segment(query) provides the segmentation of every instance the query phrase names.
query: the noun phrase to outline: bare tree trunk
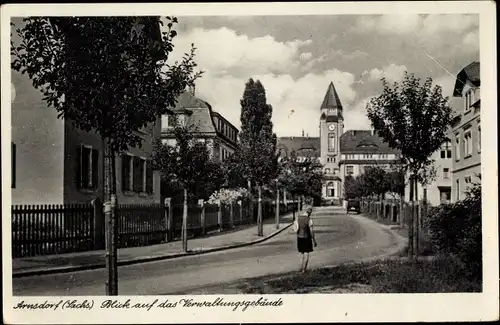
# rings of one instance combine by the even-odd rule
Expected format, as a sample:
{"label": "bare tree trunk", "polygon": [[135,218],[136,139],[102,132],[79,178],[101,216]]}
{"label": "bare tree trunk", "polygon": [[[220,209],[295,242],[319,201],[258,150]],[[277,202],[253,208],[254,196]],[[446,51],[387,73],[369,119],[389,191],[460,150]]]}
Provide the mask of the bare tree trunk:
{"label": "bare tree trunk", "polygon": [[413,174],[410,178],[410,212],[408,224],[409,225],[408,230],[409,231],[408,236],[409,240],[408,241],[408,257],[413,260],[414,250],[414,193],[414,187],[415,175]]}
{"label": "bare tree trunk", "polygon": [[183,216],[181,232],[182,243],[183,251],[187,252],[188,248],[187,241],[187,227],[188,207],[188,192],[187,187],[184,187],[184,193],[183,212]]}
{"label": "bare tree trunk", "polygon": [[116,184],[115,161],[114,153],[111,149],[109,138],[103,142],[105,155],[104,156],[104,211],[106,228],[106,268],[108,272],[108,279],[106,283],[106,295],[118,295],[118,281],[117,258],[117,234],[118,232],[116,210]]}
{"label": "bare tree trunk", "polygon": [[258,236],[263,236],[263,225],[262,206],[262,190],[261,185],[258,185],[258,213],[257,217],[258,229]]}
{"label": "bare tree trunk", "polygon": [[251,181],[249,178],[247,181],[247,185],[249,196],[249,208],[251,221],[253,224],[254,218],[254,197],[252,191],[251,185]]}
{"label": "bare tree trunk", "polygon": [[419,182],[415,181],[415,191],[416,205],[415,210],[416,208],[415,221],[415,239],[414,237],[415,243],[414,245],[415,249],[415,254],[417,259],[418,259],[419,253],[419,247],[420,227],[420,203],[418,197],[418,183]]}
{"label": "bare tree trunk", "polygon": [[401,227],[403,227],[405,222],[404,217],[404,197],[401,193],[399,202],[400,206],[399,211],[399,222]]}
{"label": "bare tree trunk", "polygon": [[275,213],[276,229],[279,229],[280,219],[280,193],[279,188],[277,185],[276,194],[276,209]]}

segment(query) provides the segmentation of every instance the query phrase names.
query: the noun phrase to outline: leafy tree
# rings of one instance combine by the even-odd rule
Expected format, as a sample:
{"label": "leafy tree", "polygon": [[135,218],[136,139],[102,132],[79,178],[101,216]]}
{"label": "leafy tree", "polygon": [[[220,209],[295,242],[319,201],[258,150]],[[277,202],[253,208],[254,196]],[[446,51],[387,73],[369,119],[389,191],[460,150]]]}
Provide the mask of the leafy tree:
{"label": "leafy tree", "polygon": [[363,191],[364,187],[361,177],[354,177],[350,175],[349,175],[345,178],[344,185],[344,192],[347,199],[352,199],[359,198],[363,197],[365,192]]}
{"label": "leafy tree", "polygon": [[[220,164],[211,158],[208,146],[203,142],[198,141],[193,135],[195,127],[183,126],[177,124],[172,131],[172,135],[176,142],[175,146],[164,144],[158,140],[155,144],[152,156],[153,168],[160,171],[162,180],[170,185],[178,188],[182,188],[184,200],[183,208],[182,237],[183,249],[187,252],[187,230],[188,198],[190,193],[200,193],[201,189],[211,188],[215,191],[222,186],[223,179]],[[209,197],[205,191],[205,199]]]}
{"label": "leafy tree", "polygon": [[295,151],[292,151],[289,156],[283,159],[280,165],[278,181],[293,197],[302,197],[313,198],[321,196],[321,190],[324,179],[323,166],[318,162],[316,158],[311,157],[302,160],[296,155]]}
{"label": "leafy tree", "polygon": [[250,193],[253,185],[257,187],[259,197],[258,204],[258,235],[263,237],[262,210],[262,186],[270,183],[276,178],[278,169],[276,147],[276,136],[273,132],[273,124],[271,120],[272,114],[272,106],[267,104],[265,90],[261,82],[250,79],[246,84],[241,103],[241,129],[239,143],[239,148],[233,156],[233,164],[229,175],[241,175],[234,179],[229,183],[240,182],[245,179]]}
{"label": "leafy tree", "polygon": [[389,184],[387,183],[386,172],[384,169],[378,166],[367,166],[364,171],[362,178],[365,186],[369,189],[369,193],[372,194],[378,195],[379,197],[386,193],[389,189]]}
{"label": "leafy tree", "polygon": [[[409,172],[416,190],[418,181],[422,183],[428,181],[428,174],[427,170],[432,169],[432,162],[431,155],[438,149],[446,139],[447,130],[451,123],[452,111],[448,104],[448,98],[442,96],[442,90],[440,86],[432,87],[432,79],[428,77],[422,85],[421,80],[414,75],[406,72],[404,78],[400,83],[395,82],[391,88],[386,80],[382,79],[383,92],[377,97],[372,99],[367,106],[368,117],[376,133],[392,148],[399,150],[401,154],[401,162],[405,168],[405,172]],[[410,246],[409,253],[413,257],[413,215],[410,220],[409,239]]]}
{"label": "leafy tree", "polygon": [[106,203],[106,216],[111,222],[108,245],[110,272],[109,294],[117,295],[116,246],[117,230],[115,213],[116,193],[115,156],[128,148],[141,145],[141,138],[135,133],[167,112],[169,106],[173,106],[178,95],[200,75],[195,73],[194,48],[179,62],[167,65],[168,56],[173,50],[172,42],[177,34],[173,27],[178,20],[174,17],[167,17],[167,31],[159,32],[160,17],[74,17],[24,17],[22,27],[15,29],[20,38],[20,44],[11,43],[12,68],[29,76],[34,87],[40,90],[49,107],[53,107],[59,112],[58,116],[72,122],[75,127],[85,131],[95,130],[103,139],[105,144],[105,176],[104,196]]}
{"label": "leafy tree", "polygon": [[401,199],[402,198],[404,197],[405,184],[405,180],[404,173],[400,170],[392,170],[388,172],[386,172],[386,182],[388,186],[388,190],[390,193],[394,193],[399,195]]}

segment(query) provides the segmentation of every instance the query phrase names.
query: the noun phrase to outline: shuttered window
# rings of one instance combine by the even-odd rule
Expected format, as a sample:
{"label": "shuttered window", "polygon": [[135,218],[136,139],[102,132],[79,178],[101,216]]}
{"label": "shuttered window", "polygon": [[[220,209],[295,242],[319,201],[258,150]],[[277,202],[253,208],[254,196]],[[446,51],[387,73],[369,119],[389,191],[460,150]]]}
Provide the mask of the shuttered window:
{"label": "shuttered window", "polygon": [[153,171],[152,166],[150,161],[147,161],[146,164],[146,193],[151,194],[153,194]]}
{"label": "shuttered window", "polygon": [[122,158],[122,178],[121,182],[122,186],[122,191],[132,191],[132,186],[131,188],[132,183],[131,178],[131,168],[132,156],[123,153]]}
{"label": "shuttered window", "polygon": [[79,189],[88,189],[92,190],[98,188],[99,178],[99,151],[89,146],[84,146],[82,145],[77,147],[76,158],[77,167],[76,169],[77,173],[77,177],[76,184]]}

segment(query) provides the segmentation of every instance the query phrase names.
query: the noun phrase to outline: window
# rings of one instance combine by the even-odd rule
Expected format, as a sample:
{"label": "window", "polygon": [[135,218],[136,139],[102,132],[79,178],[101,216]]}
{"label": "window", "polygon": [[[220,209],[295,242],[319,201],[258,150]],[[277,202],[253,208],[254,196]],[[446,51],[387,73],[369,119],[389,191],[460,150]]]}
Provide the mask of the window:
{"label": "window", "polygon": [[387,159],[388,157],[388,155],[386,154],[380,154],[379,157],[380,155],[380,159]]}
{"label": "window", "polygon": [[142,158],[138,157],[133,157],[133,190],[138,193],[145,192],[145,182],[146,178],[145,171],[145,166],[146,160]]}
{"label": "window", "polygon": [[330,133],[329,135],[328,150],[329,151],[335,151],[335,135],[334,133]]}
{"label": "window", "polygon": [[456,200],[459,201],[460,199],[460,183],[458,178],[456,181]]}
{"label": "window", "polygon": [[15,188],[16,186],[16,145],[15,143],[11,143],[11,179],[12,183],[11,184],[11,188]]}
{"label": "window", "polygon": [[87,189],[92,190],[97,188],[98,182],[98,150],[94,149],[90,146],[81,145],[77,147],[77,187],[80,189]]}
{"label": "window", "polygon": [[474,103],[475,98],[474,93],[474,89],[470,89],[466,92],[465,97],[465,111],[468,111],[470,108]]}
{"label": "window", "polygon": [[127,154],[123,154],[122,157],[122,191],[132,191],[132,172],[133,168],[132,167],[132,163],[133,157]]}
{"label": "window", "polygon": [[161,129],[164,130],[175,127],[176,122],[176,117],[173,115],[162,115],[161,118]]}
{"label": "window", "polygon": [[442,159],[449,158],[451,158],[452,155],[451,150],[451,146],[450,141],[446,141],[442,147],[441,150],[440,155]]}
{"label": "window", "polygon": [[471,184],[472,180],[471,176],[466,176],[465,179],[464,178],[466,184]]}
{"label": "window", "polygon": [[472,132],[468,131],[464,134],[464,157],[467,157],[471,155],[472,153],[472,142],[471,133]]}
{"label": "window", "polygon": [[449,179],[449,168],[443,168],[443,179]]}
{"label": "window", "polygon": [[122,154],[122,192],[131,192],[152,194],[154,190],[153,187],[153,171],[151,161],[147,160],[143,158],[126,154]]}
{"label": "window", "polygon": [[352,175],[353,173],[353,166],[346,166],[346,174],[348,175]]}
{"label": "window", "polygon": [[372,159],[373,157],[373,155],[371,154],[365,154],[364,153],[363,158],[368,159]]}
{"label": "window", "polygon": [[455,159],[456,161],[460,160],[460,139],[459,134],[456,134],[455,137]]}
{"label": "window", "polygon": [[176,116],[178,125],[181,126],[185,126],[186,124],[186,116],[184,114],[180,114]]}
{"label": "window", "polygon": [[153,181],[154,177],[152,166],[152,164],[150,160],[149,159],[146,163],[146,193],[149,194],[153,194],[154,190]]}
{"label": "window", "polygon": [[479,152],[481,152],[481,128],[482,127],[478,126],[478,130],[477,143],[478,141],[477,145],[478,149],[476,150]]}

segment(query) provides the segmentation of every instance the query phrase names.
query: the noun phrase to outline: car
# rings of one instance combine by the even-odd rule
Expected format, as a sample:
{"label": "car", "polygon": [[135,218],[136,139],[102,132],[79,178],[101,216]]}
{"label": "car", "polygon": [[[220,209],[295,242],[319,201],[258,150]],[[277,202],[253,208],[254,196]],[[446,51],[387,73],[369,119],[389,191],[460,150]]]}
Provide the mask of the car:
{"label": "car", "polygon": [[361,211],[360,210],[360,204],[359,200],[348,200],[347,205],[347,213],[349,213],[351,211],[357,212],[358,215]]}

